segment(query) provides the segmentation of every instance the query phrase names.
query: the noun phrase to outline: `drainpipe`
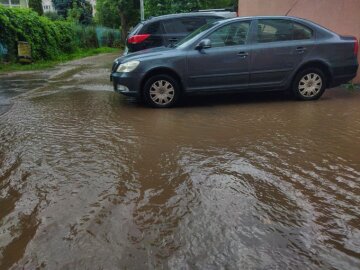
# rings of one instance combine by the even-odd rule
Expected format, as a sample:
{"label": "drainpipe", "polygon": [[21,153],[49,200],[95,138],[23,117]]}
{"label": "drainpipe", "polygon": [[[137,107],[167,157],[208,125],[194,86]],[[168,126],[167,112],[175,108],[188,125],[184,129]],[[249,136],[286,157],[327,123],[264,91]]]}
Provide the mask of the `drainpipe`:
{"label": "drainpipe", "polygon": [[144,0],[140,0],[140,9],[141,17],[141,21],[144,21]]}

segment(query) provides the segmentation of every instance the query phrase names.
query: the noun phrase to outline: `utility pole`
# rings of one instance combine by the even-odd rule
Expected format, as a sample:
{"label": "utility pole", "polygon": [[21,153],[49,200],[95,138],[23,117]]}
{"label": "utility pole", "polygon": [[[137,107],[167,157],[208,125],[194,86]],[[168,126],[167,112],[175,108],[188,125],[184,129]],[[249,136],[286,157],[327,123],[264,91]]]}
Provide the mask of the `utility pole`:
{"label": "utility pole", "polygon": [[140,9],[141,17],[141,21],[144,21],[144,0],[140,0]]}

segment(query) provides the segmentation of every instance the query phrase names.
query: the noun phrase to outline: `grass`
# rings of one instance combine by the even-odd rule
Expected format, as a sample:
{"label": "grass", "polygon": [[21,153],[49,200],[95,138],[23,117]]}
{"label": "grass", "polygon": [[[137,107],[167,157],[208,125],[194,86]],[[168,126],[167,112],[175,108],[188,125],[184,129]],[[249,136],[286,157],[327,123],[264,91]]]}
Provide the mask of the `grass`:
{"label": "grass", "polygon": [[343,85],[344,88],[350,91],[353,91],[360,90],[360,84],[356,84],[352,82],[350,82],[348,83]]}
{"label": "grass", "polygon": [[29,64],[12,63],[6,64],[0,64],[0,73],[5,73],[15,71],[22,71],[39,70],[53,67],[61,63],[82,58],[99,54],[103,53],[107,53],[120,52],[121,49],[117,48],[102,47],[100,48],[86,49],[82,49],[75,52],[71,54],[66,54],[60,55],[54,60],[47,60],[39,61]]}

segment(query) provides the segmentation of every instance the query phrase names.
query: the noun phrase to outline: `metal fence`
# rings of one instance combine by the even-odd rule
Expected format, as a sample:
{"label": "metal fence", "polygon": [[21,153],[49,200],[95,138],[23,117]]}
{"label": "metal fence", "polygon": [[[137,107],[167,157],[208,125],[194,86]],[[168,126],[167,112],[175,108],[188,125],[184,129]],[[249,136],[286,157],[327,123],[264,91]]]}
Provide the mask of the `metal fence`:
{"label": "metal fence", "polygon": [[99,46],[118,47],[120,46],[122,41],[121,39],[121,35],[120,30],[104,27],[96,27],[96,33],[98,41]]}
{"label": "metal fence", "polygon": [[8,50],[7,50],[6,46],[1,43],[0,44],[0,62],[4,62],[3,61],[7,55],[8,54]]}

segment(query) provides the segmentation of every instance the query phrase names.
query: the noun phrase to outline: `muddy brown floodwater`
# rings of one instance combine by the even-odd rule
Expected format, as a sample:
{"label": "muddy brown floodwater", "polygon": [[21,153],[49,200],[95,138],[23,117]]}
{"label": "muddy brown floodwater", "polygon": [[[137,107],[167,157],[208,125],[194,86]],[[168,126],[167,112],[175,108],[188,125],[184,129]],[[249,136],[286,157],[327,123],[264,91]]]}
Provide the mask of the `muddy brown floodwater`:
{"label": "muddy brown floodwater", "polygon": [[321,100],[314,102],[296,102],[279,94],[243,95],[192,98],[178,108],[159,110],[146,108],[113,92],[109,80],[109,68],[116,55],[110,54],[79,60],[45,72],[21,73],[0,76],[0,90],[12,97],[6,102],[11,105],[0,117],[0,269],[272,269],[360,269],[360,93],[341,89],[328,90]]}

